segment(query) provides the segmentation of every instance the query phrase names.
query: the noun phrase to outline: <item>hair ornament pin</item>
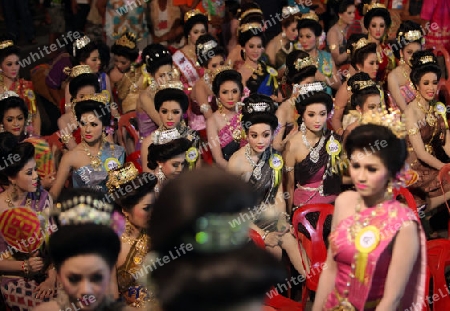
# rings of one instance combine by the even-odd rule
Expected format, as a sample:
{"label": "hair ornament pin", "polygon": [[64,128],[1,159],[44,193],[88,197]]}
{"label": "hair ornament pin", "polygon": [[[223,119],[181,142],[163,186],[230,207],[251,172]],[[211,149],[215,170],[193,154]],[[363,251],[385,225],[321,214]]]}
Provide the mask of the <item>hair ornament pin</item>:
{"label": "hair ornament pin", "polygon": [[132,162],[127,162],[121,167],[115,169],[108,172],[108,180],[106,185],[110,192],[112,192],[116,189],[121,187],[120,186],[129,182],[135,179],[139,174],[139,172]]}
{"label": "hair ornament pin", "polygon": [[419,30],[411,30],[405,33],[399,31],[398,40],[400,40],[401,36],[405,36],[403,37],[408,41],[416,41],[422,38],[423,36],[422,32]]}
{"label": "hair ornament pin", "polygon": [[326,83],[322,82],[315,82],[311,83],[305,84],[298,86],[300,87],[298,95],[305,95],[311,92],[316,92],[325,91],[327,86]]}
{"label": "hair ornament pin", "polygon": [[376,85],[376,83],[372,80],[362,80],[360,81],[354,81],[354,84],[357,84],[359,86],[359,90],[362,90],[369,87]]}
{"label": "hair ornament pin", "polygon": [[419,59],[420,64],[423,65],[429,63],[436,63],[434,57],[430,55],[428,56],[424,56]]}
{"label": "hair ornament pin", "polygon": [[269,112],[270,110],[270,106],[268,103],[264,102],[260,102],[258,103],[249,103],[248,106],[247,111],[248,113],[259,112]]}
{"label": "hair ornament pin", "polygon": [[299,58],[295,61],[294,65],[296,70],[300,70],[309,66],[313,66],[317,67],[317,63],[309,56],[308,56],[304,58]]}
{"label": "hair ornament pin", "polygon": [[205,43],[197,45],[199,50],[201,50],[201,54],[205,54],[209,51],[218,46],[217,42],[213,40],[210,40]]}
{"label": "hair ornament pin", "polygon": [[246,23],[248,24],[244,24],[239,27],[240,32],[246,32],[253,29],[257,29],[262,32],[263,30],[263,25],[260,24],[262,23]]}
{"label": "hair ornament pin", "polygon": [[0,50],[14,45],[14,42],[11,40],[7,40],[0,42]]}
{"label": "hair ornament pin", "polygon": [[[136,34],[132,33],[134,32],[124,31],[123,33],[119,35],[119,39],[114,43],[117,45],[126,47],[130,49],[135,49],[136,47],[136,40],[137,42]],[[114,33],[113,36],[115,36]]]}
{"label": "hair ornament pin", "polygon": [[355,51],[362,48],[366,46],[370,43],[365,37],[362,38],[357,41],[357,42],[352,44],[353,48],[354,46],[354,51]]}
{"label": "hair ornament pin", "polygon": [[8,91],[10,90],[6,91],[2,93],[0,93],[0,101],[11,97],[21,97],[18,94],[13,91]]}
{"label": "hair ornament pin", "polygon": [[73,45],[73,55],[75,58],[76,54],[76,51],[83,48],[88,44],[91,42],[90,38],[85,35],[85,36],[82,37],[76,40]]}

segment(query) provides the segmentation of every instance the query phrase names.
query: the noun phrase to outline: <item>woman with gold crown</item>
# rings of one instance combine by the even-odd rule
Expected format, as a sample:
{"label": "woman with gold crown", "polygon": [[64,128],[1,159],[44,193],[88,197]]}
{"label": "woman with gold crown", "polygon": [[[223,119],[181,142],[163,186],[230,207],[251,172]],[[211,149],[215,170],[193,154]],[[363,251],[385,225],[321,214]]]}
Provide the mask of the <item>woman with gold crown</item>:
{"label": "woman with gold crown", "polygon": [[377,44],[377,58],[379,67],[377,72],[376,81],[378,81],[384,86],[389,72],[395,68],[395,57],[391,48],[385,41],[387,37],[388,31],[392,24],[392,20],[389,12],[383,4],[375,3],[368,5],[364,5],[364,26],[368,32],[368,40]]}
{"label": "woman with gold crown", "polygon": [[350,177],[357,190],[343,192],[336,198],[329,239],[330,245],[325,263],[327,268],[322,271],[312,311],[335,310],[363,310],[368,311],[383,310],[411,310],[423,305],[425,296],[426,256],[426,243],[419,219],[411,209],[393,198],[392,187],[403,179],[402,173],[408,153],[405,138],[406,134],[405,125],[396,115],[375,114],[369,113],[368,118],[356,131],[352,131],[346,140],[345,149],[350,161]]}
{"label": "woman with gold crown", "polygon": [[72,171],[72,180],[74,188],[87,187],[106,192],[106,180],[108,171],[122,165],[124,161],[125,155],[124,148],[120,146],[109,143],[106,139],[105,129],[109,125],[110,117],[110,109],[108,104],[109,96],[104,93],[99,94],[87,95],[81,99],[73,101],[73,106],[74,114],[80,126],[82,141],[75,148],[64,155],[58,168],[56,180],[50,191],[53,198],[57,199],[61,192],[67,179]]}
{"label": "woman with gold crown", "polygon": [[208,143],[212,153],[215,163],[221,167],[226,168],[230,158],[236,151],[247,143],[242,134],[241,115],[239,106],[243,90],[242,78],[240,73],[228,67],[222,67],[213,78],[212,85],[212,89],[215,95],[214,101],[218,103],[218,108],[207,121],[207,125]]}
{"label": "woman with gold crown", "polygon": [[136,44],[136,35],[131,32],[123,32],[119,37],[111,48],[111,51],[114,56],[114,68],[110,71],[109,76],[117,97],[119,106],[121,109],[121,113],[124,114],[136,110],[136,103],[143,85],[138,83],[142,74],[142,70],[136,62],[139,55],[139,50]]}
{"label": "woman with gold crown", "polygon": [[31,81],[27,81],[19,77],[20,61],[20,49],[14,42],[14,41],[7,36],[0,36],[0,93],[3,93],[7,91],[12,91],[19,95],[26,103],[29,111],[29,132],[38,135],[40,134],[41,126],[41,121],[38,108],[37,110],[36,97],[33,89],[33,85]]}
{"label": "woman with gold crown", "polygon": [[446,164],[447,158],[450,154],[450,134],[446,114],[447,110],[443,103],[434,101],[437,90],[437,86],[441,75],[441,71],[438,65],[437,60],[431,50],[415,52],[411,60],[412,68],[410,78],[417,92],[417,96],[407,107],[405,112],[408,135],[407,139],[409,156],[407,161],[412,169],[418,173],[419,177],[417,183],[409,187],[416,200],[418,207],[426,206],[427,211],[435,208],[445,202],[445,195],[449,196],[450,188],[450,183],[443,183],[443,189],[445,193],[442,192],[440,183],[438,178],[439,172]]}
{"label": "woman with gold crown", "polygon": [[164,137],[185,138],[191,142],[191,148],[190,157],[186,159],[190,170],[200,163],[199,158],[200,137],[197,132],[186,125],[183,119],[183,115],[187,112],[189,101],[187,96],[183,91],[183,84],[179,81],[170,81],[164,85],[160,85],[159,89],[155,96],[155,109],[158,111],[161,122],[161,126],[149,136],[143,140],[141,151],[141,158],[142,166],[144,171],[150,171],[154,169],[148,166],[148,160],[151,155],[149,147],[153,144],[159,144],[160,137]]}
{"label": "woman with gold crown", "polygon": [[341,144],[341,137],[326,129],[326,120],[332,108],[332,97],[325,92],[324,84],[320,82],[300,85],[299,96],[303,100],[297,100],[295,104],[299,117],[297,121],[300,130],[288,140],[283,155],[286,164],[285,169],[287,173],[287,190],[290,194],[288,200],[288,210],[300,208],[305,204],[324,203],[333,203],[340,191],[341,177],[338,165],[339,156],[342,149]]}
{"label": "woman with gold crown", "polygon": [[43,246],[48,230],[53,229],[47,221],[46,212],[52,208],[53,202],[47,191],[41,188],[38,182],[39,177],[36,171],[35,149],[31,143],[18,141],[11,132],[0,133],[0,152],[2,159],[16,159],[8,163],[3,163],[0,173],[0,182],[2,187],[7,189],[0,194],[0,251],[3,257],[0,261],[1,281],[1,292],[7,307],[13,310],[27,311],[32,309],[42,302],[52,299],[56,293],[56,274],[50,265],[49,259]]}
{"label": "woman with gold crown", "polygon": [[169,50],[160,44],[149,44],[142,52],[142,59],[145,65],[141,68],[143,72],[142,78],[144,86],[146,89],[140,93],[136,106],[136,111],[139,133],[139,142],[136,143],[136,151],[141,150],[142,141],[158,128],[161,124],[161,121],[158,112],[155,108],[154,100],[155,94],[158,89],[160,84],[163,85],[170,81],[175,77],[172,73],[173,69],[172,57]]}
{"label": "woman with gold crown", "polygon": [[134,276],[143,268],[144,258],[147,254],[150,246],[150,241],[147,232],[148,221],[152,212],[154,199],[154,189],[157,183],[157,179],[153,174],[147,173],[139,173],[132,163],[127,163],[122,167],[112,170],[108,172],[108,182],[109,196],[114,198],[116,209],[120,210],[126,219],[125,230],[121,236],[121,251],[112,276],[112,288],[114,293],[118,293],[123,300],[130,306],[140,309],[156,311],[157,305],[155,294],[151,292],[146,288],[140,285]]}
{"label": "woman with gold crown", "polygon": [[400,24],[397,32],[396,43],[399,48],[394,50],[394,54],[399,60],[398,66],[389,73],[387,80],[391,104],[392,108],[397,108],[404,112],[409,103],[414,100],[416,93],[415,88],[410,79],[411,67],[411,58],[413,53],[422,49],[424,42],[421,26],[411,21],[405,21]]}
{"label": "woman with gold crown", "polygon": [[[278,121],[275,115],[275,105],[273,100],[268,96],[257,94],[252,94],[244,100],[242,123],[248,142],[246,146],[241,148],[232,155],[228,163],[227,169],[240,177],[252,186],[258,198],[257,204],[252,212],[253,223],[251,227],[260,234],[266,245],[266,249],[280,259],[284,248],[291,262],[297,271],[303,276],[309,271],[309,263],[303,248],[299,249],[299,245],[290,231],[288,209],[286,209],[285,200],[283,193],[283,183],[282,179],[284,162],[281,156],[271,145],[275,129],[278,125]],[[271,220],[265,219],[265,215],[272,215]],[[304,271],[306,266],[308,271]]]}
{"label": "woman with gold crown", "polygon": [[208,29],[208,17],[198,10],[192,10],[185,13],[184,20],[184,35],[187,41],[186,45],[172,55],[173,62],[180,73],[181,80],[184,86],[184,91],[189,95],[194,85],[203,75],[203,71],[199,65],[196,53],[196,43],[199,37],[207,33]]}

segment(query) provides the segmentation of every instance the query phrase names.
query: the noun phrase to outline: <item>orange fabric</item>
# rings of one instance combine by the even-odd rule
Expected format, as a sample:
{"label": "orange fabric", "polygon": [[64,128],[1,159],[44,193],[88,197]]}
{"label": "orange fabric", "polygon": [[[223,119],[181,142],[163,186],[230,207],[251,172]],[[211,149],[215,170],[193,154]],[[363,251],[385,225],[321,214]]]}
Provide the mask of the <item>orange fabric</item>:
{"label": "orange fabric", "polygon": [[[173,0],[173,5],[178,6],[186,5],[190,7],[192,6],[194,0]],[[202,12],[206,12],[202,4],[202,1],[200,1],[196,8],[197,9],[198,9]]]}

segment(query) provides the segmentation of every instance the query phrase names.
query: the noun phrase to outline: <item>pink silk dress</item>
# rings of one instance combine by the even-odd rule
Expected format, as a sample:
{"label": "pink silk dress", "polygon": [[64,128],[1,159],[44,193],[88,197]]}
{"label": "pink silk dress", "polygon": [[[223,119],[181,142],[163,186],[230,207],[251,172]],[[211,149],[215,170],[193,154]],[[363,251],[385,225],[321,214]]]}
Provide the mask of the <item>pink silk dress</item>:
{"label": "pink silk dress", "polygon": [[[330,310],[339,305],[339,297],[345,298],[358,310],[373,311],[383,296],[385,284],[392,255],[393,242],[403,223],[413,220],[419,224],[420,251],[413,268],[398,310],[408,310],[412,307],[421,305],[424,299],[425,291],[426,259],[426,244],[425,237],[418,220],[412,210],[395,200],[384,202],[381,208],[370,208],[363,210],[360,214],[359,222],[368,221],[368,225],[375,226],[380,232],[380,241],[376,248],[368,254],[367,264],[364,274],[364,282],[360,282],[358,278],[351,278],[352,270],[351,266],[355,261],[356,246],[351,239],[350,230],[355,223],[354,215],[341,221],[329,236],[330,246],[337,265],[337,273],[335,281],[335,289],[329,294],[323,310]],[[345,289],[349,288],[347,298],[343,294]],[[350,288],[347,287],[347,282],[350,282]],[[370,213],[375,212],[375,216]]]}
{"label": "pink silk dress", "polygon": [[[301,185],[296,181],[296,187],[294,191],[294,195],[293,202],[295,207],[301,206],[307,204],[312,204],[331,203],[335,201],[337,195],[331,195],[323,196],[319,193],[319,189],[322,185],[323,174],[325,170],[325,165],[315,174],[311,178],[305,185]],[[294,179],[298,180],[297,178]]]}

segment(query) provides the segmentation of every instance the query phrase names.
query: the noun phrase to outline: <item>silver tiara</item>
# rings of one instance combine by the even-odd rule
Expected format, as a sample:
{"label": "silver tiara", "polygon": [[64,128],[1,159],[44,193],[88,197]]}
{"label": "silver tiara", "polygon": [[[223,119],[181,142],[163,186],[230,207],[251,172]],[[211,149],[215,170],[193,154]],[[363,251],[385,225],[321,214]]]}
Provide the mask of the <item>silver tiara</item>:
{"label": "silver tiara", "polygon": [[5,92],[0,94],[0,100],[3,100],[10,97],[19,97],[19,95],[13,91],[5,91]]}
{"label": "silver tiara", "polygon": [[62,225],[70,225],[85,224],[89,223],[105,225],[110,225],[112,221],[111,218],[111,214],[113,210],[113,205],[107,203],[101,200],[95,199],[90,196],[80,196],[57,204],[57,211],[56,215]]}
{"label": "silver tiara", "polygon": [[202,54],[204,54],[208,51],[214,48],[218,45],[216,41],[212,40],[202,44],[198,44],[198,48],[202,51]]}
{"label": "silver tiara", "polygon": [[307,84],[299,85],[300,88],[299,93],[301,95],[305,95],[311,92],[314,92],[325,91],[327,86],[326,83],[322,82],[315,82]]}
{"label": "silver tiara", "polygon": [[159,145],[167,143],[176,139],[182,138],[177,128],[173,128],[173,129],[162,131],[158,130],[154,132],[153,142],[155,145]]}
{"label": "silver tiara", "polygon": [[73,45],[73,52],[74,58],[76,55],[76,50],[82,49],[83,48],[88,44],[91,42],[90,38],[85,35],[85,36],[76,40]]}
{"label": "silver tiara", "polygon": [[259,112],[266,112],[270,111],[270,106],[268,103],[262,102],[258,102],[260,103],[249,103],[249,105],[248,110],[247,108],[248,113]]}
{"label": "silver tiara", "polygon": [[298,6],[296,5],[294,6],[289,6],[283,7],[282,11],[282,15],[287,16],[291,15],[295,15],[301,12]]}

